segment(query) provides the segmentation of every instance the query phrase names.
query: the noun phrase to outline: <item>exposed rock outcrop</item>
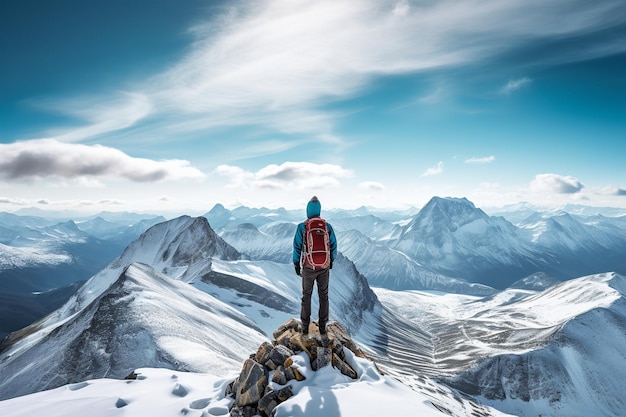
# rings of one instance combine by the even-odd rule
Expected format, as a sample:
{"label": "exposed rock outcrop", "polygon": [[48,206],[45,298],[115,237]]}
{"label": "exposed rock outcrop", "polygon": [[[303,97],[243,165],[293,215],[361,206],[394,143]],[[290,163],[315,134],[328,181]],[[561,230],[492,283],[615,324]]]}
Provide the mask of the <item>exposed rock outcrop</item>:
{"label": "exposed rock outcrop", "polygon": [[229,414],[233,417],[249,417],[259,414],[263,416],[272,416],[275,408],[282,402],[293,396],[292,388],[289,382],[294,380],[301,381],[306,378],[294,363],[293,356],[305,352],[310,361],[311,369],[315,371],[329,365],[350,378],[358,379],[357,373],[347,361],[344,348],[350,350],[356,357],[367,358],[363,351],[359,349],[346,332],[337,322],[327,324],[327,334],[321,335],[316,323],[310,323],[308,335],[303,335],[301,322],[291,318],[273,332],[274,342],[263,342],[256,352],[246,360],[238,377],[230,383],[225,394],[235,398]]}

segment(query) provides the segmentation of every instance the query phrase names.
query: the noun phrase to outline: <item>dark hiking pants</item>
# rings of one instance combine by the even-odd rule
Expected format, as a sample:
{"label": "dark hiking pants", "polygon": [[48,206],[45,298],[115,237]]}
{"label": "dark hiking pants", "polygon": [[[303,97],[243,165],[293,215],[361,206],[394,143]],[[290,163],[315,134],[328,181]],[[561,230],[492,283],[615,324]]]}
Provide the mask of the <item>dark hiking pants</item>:
{"label": "dark hiking pants", "polygon": [[318,323],[321,328],[325,326],[329,318],[329,303],[328,299],[329,279],[329,269],[321,269],[315,270],[305,267],[302,270],[302,290],[301,313],[301,321],[306,327],[310,323],[311,309],[311,299],[314,283],[317,282],[319,301]]}

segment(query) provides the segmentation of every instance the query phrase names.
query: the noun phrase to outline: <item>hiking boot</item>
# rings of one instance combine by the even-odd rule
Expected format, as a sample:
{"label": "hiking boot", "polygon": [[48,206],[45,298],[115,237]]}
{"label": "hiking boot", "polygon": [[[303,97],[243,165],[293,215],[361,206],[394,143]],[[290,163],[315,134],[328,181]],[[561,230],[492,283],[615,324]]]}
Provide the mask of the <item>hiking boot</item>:
{"label": "hiking boot", "polygon": [[309,331],[309,325],[308,323],[304,324],[303,322],[301,331],[304,336],[308,335]]}
{"label": "hiking boot", "polygon": [[323,325],[319,327],[319,331],[322,336],[325,336],[327,334],[326,327],[327,326]]}

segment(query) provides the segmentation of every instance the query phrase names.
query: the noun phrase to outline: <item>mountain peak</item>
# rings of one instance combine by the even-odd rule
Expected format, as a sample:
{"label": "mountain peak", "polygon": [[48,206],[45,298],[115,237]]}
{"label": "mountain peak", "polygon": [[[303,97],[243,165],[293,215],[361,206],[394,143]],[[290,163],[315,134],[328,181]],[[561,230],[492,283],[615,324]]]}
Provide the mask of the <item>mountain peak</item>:
{"label": "mountain peak", "polygon": [[209,214],[214,214],[219,213],[228,212],[228,211],[222,204],[218,203],[214,205],[214,206],[209,212]]}
{"label": "mountain peak", "polygon": [[419,212],[409,224],[406,231],[408,232],[415,229],[430,229],[436,225],[436,227],[446,227],[451,230],[455,230],[463,225],[479,219],[486,219],[489,217],[481,210],[476,208],[475,205],[466,198],[456,198],[448,197],[444,198],[438,197],[433,197]]}
{"label": "mountain peak", "polygon": [[422,211],[434,210],[435,209],[441,210],[450,214],[456,214],[476,212],[476,210],[483,211],[476,208],[474,204],[465,197],[460,198],[450,197],[441,197],[435,196],[423,207]]}

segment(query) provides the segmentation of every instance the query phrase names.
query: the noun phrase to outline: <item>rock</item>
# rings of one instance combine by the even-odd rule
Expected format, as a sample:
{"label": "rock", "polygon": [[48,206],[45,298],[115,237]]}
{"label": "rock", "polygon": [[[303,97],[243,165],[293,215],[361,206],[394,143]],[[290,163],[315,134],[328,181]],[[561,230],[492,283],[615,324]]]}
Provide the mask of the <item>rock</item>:
{"label": "rock", "polygon": [[287,386],[283,388],[277,391],[276,390],[278,401],[283,402],[293,396],[293,392],[291,386]]}
{"label": "rock", "polygon": [[290,356],[285,362],[284,367],[284,371],[283,371],[287,381],[291,381],[291,380],[295,379],[298,381],[302,381],[306,379],[297,368],[293,366],[293,360]]}
{"label": "rock", "polygon": [[[294,377],[297,381],[302,381],[306,379],[304,375],[302,375],[298,369],[294,368],[289,368],[291,373],[293,373]],[[288,378],[289,380],[289,375]]]}
{"label": "rock", "polygon": [[274,347],[271,343],[267,342],[263,342],[259,347],[256,353],[254,358],[256,362],[263,364],[264,363],[269,359],[270,353]]}
{"label": "rock", "polygon": [[290,386],[288,386],[277,391],[272,390],[265,394],[259,402],[258,407],[259,412],[266,416],[270,416],[278,404],[285,401],[289,398],[293,396],[293,393]]}
{"label": "rock", "polygon": [[291,338],[289,342],[289,347],[295,352],[306,352],[309,357],[311,361],[315,360],[317,353],[317,347],[320,345],[318,340],[313,337],[304,337],[300,334],[298,334]]}
{"label": "rock", "polygon": [[276,339],[276,344],[279,345],[289,346],[290,342],[291,339],[299,335],[301,335],[302,334],[292,329],[287,329],[287,330],[280,334]]}
{"label": "rock", "polygon": [[248,406],[240,407],[236,404],[231,408],[230,413],[230,417],[253,417],[258,414],[256,408]]}
{"label": "rock", "polygon": [[285,385],[288,381],[286,373],[286,368],[283,366],[278,366],[280,367],[276,368],[275,372],[272,378],[272,382],[273,382],[280,385]]}
{"label": "rock", "polygon": [[269,355],[269,359],[264,364],[273,370],[280,366],[284,365],[285,361],[291,356],[295,353],[287,347],[283,345],[276,345],[271,351]]}
{"label": "rock", "polygon": [[[293,396],[291,386],[286,384],[292,380],[302,381],[306,379],[294,364],[293,356],[302,352],[306,352],[313,370],[317,370],[330,364],[341,373],[353,379],[358,377],[357,373],[346,361],[345,348],[353,352],[356,356],[366,358],[368,357],[360,350],[341,326],[335,322],[327,324],[327,335],[320,335],[318,326],[311,322],[308,336],[302,336],[300,321],[291,318],[273,332],[274,343],[265,342],[259,346],[258,350],[245,361],[240,375],[227,386],[226,394],[236,398],[230,412],[231,417],[252,417],[260,414],[269,417],[280,403]],[[278,390],[273,389],[268,380],[270,371],[274,371],[272,379],[273,384],[285,386]]]}
{"label": "rock", "polygon": [[247,359],[241,372],[239,378],[239,386],[236,392],[236,404],[240,407],[251,405],[255,405],[260,399],[268,383],[268,371],[260,364],[251,359]]}
{"label": "rock", "polygon": [[342,374],[347,376],[353,379],[357,379],[358,376],[355,370],[347,363],[337,355],[332,354],[332,363],[333,367],[339,370]]}
{"label": "rock", "polygon": [[293,330],[295,332],[299,332],[299,331],[301,327],[301,323],[297,320],[293,318],[292,318],[280,326],[273,332],[273,336],[275,340],[278,340],[280,336],[284,333],[289,330]]}
{"label": "rock", "polygon": [[315,361],[312,367],[316,371],[330,364],[331,360],[331,356],[332,350],[326,347],[317,347],[317,356]]}
{"label": "rock", "polygon": [[264,395],[259,402],[258,407],[258,411],[262,414],[269,417],[274,409],[279,403],[276,391],[272,390]]}

